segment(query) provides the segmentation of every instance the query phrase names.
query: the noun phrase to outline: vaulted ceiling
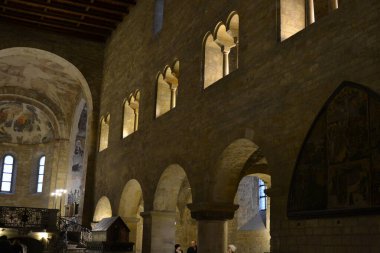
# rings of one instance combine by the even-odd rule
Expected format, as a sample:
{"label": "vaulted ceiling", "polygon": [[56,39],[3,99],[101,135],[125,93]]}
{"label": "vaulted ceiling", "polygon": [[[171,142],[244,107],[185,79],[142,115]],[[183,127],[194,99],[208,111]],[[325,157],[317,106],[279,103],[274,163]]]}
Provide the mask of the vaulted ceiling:
{"label": "vaulted ceiling", "polygon": [[15,22],[34,26],[63,33],[95,40],[104,41],[129,12],[129,8],[133,7],[136,3],[136,0],[0,0],[0,20]]}

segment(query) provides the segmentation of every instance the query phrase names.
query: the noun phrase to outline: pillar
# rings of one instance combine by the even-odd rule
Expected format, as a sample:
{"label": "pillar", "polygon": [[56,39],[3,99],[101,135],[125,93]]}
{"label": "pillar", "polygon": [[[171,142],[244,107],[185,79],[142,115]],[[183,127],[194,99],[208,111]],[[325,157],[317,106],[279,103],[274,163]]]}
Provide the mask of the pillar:
{"label": "pillar", "polygon": [[153,253],[174,252],[175,236],[176,227],[175,226],[175,221],[176,213],[169,211],[151,211],[147,212],[142,212],[141,215],[143,218],[143,240],[142,253]]}
{"label": "pillar", "polygon": [[223,46],[222,45],[221,50],[223,54],[223,76],[225,76],[229,74],[229,56],[230,48]]}
{"label": "pillar", "polygon": [[136,107],[134,110],[134,131],[137,131],[138,129],[138,108],[140,107]]}
{"label": "pillar", "polygon": [[140,219],[135,217],[122,217],[124,221],[127,225],[130,230],[129,239],[129,241],[136,243],[137,239],[137,225]]}
{"label": "pillar", "polygon": [[233,218],[235,211],[239,206],[233,204],[227,203],[197,203],[195,204],[189,204],[188,206],[191,211],[192,217],[198,221],[198,252],[205,253],[213,253],[218,252],[222,253],[226,252],[227,248],[227,236],[228,230],[226,221]]}
{"label": "pillar", "polygon": [[309,25],[315,22],[315,17],[314,4],[314,0],[308,0],[308,18],[309,16],[308,23]]}
{"label": "pillar", "polygon": [[330,10],[334,10],[338,8],[338,0],[330,0]]}
{"label": "pillar", "polygon": [[171,87],[171,103],[170,107],[171,109],[176,107],[176,101],[177,87],[174,87],[172,84]]}

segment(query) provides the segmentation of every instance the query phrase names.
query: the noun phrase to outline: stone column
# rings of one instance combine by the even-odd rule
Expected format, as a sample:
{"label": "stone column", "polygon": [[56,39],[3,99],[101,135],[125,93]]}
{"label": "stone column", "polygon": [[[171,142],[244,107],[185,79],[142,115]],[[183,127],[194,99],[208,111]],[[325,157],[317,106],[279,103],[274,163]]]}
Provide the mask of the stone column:
{"label": "stone column", "polygon": [[223,46],[222,45],[221,50],[223,54],[223,76],[225,76],[229,74],[229,56],[230,48]]}
{"label": "stone column", "polygon": [[169,211],[151,211],[147,212],[142,212],[141,215],[143,218],[143,244],[142,253],[153,253],[174,252],[175,236],[175,232],[176,228],[175,225],[175,221],[176,213]]}
{"label": "stone column", "polygon": [[338,8],[338,0],[330,0],[330,10],[334,10]]}
{"label": "stone column", "polygon": [[134,109],[134,131],[137,131],[138,129],[138,108],[140,107],[138,107]]}
{"label": "stone column", "polygon": [[239,206],[233,204],[227,203],[196,203],[194,204],[189,204],[188,206],[191,211],[192,217],[198,221],[198,252],[205,253],[214,253],[216,252],[225,253],[227,249],[227,234],[228,230],[226,221],[233,218],[235,211]]}
{"label": "stone column", "polygon": [[127,225],[130,230],[129,239],[130,242],[134,242],[136,245],[137,239],[137,225],[140,219],[135,217],[122,217],[124,221]]}
{"label": "stone column", "polygon": [[172,85],[171,86],[171,103],[170,107],[171,109],[175,107],[176,107],[176,99],[177,87],[176,87]]}
{"label": "stone column", "polygon": [[309,25],[315,22],[315,18],[314,5],[314,0],[308,0],[308,23]]}

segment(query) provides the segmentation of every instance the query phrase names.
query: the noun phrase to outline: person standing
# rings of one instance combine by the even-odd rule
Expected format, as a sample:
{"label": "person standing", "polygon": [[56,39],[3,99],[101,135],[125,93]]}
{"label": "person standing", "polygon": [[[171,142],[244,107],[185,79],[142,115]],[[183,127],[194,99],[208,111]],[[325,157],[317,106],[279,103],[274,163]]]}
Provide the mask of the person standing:
{"label": "person standing", "polygon": [[235,245],[231,244],[229,245],[228,245],[227,249],[227,253],[235,253],[237,248]]}
{"label": "person standing", "polygon": [[191,244],[189,248],[187,249],[187,253],[197,253],[197,244],[195,240],[194,240],[189,244]]}

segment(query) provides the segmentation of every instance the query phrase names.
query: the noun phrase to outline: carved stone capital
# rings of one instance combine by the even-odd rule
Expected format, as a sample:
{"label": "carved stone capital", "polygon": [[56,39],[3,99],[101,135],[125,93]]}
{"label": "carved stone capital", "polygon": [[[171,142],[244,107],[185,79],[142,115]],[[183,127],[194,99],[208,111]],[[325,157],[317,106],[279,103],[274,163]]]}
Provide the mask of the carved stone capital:
{"label": "carved stone capital", "polygon": [[190,210],[191,210],[191,217],[197,220],[228,220],[233,218],[234,216],[235,211],[237,210],[239,206],[234,204],[228,203],[203,202],[201,203],[195,203],[189,204],[187,205]]}

